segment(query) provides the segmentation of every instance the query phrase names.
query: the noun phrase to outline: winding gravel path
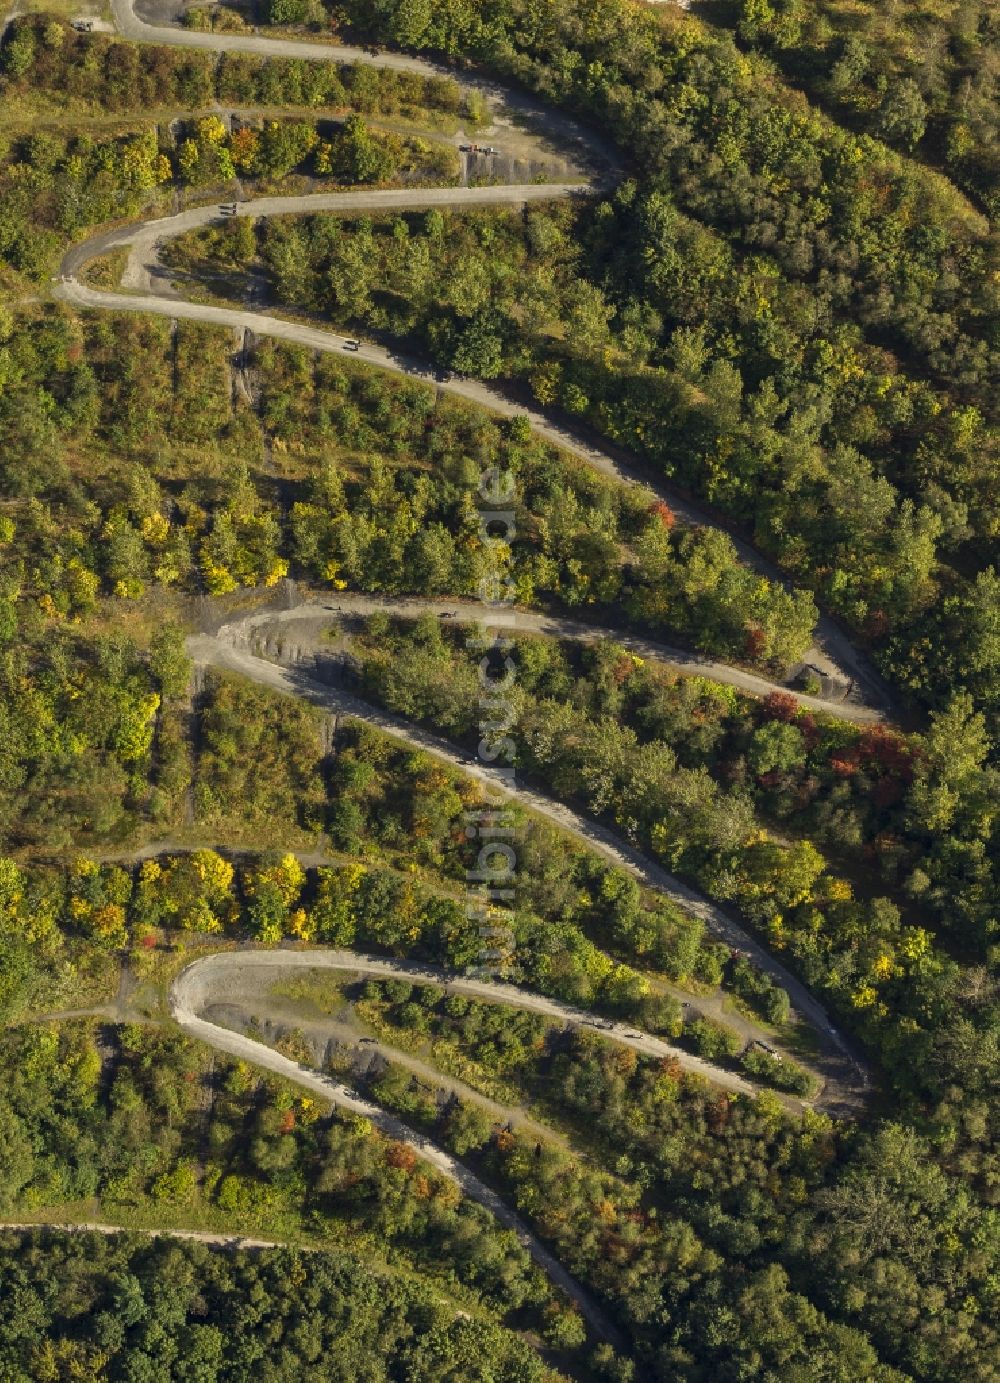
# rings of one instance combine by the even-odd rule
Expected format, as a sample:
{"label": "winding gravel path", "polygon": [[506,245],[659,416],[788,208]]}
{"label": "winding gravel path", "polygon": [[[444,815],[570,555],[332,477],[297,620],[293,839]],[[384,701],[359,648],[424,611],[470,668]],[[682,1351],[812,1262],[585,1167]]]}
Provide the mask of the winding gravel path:
{"label": "winding gravel path", "polygon": [[[869,1089],[868,1075],[852,1049],[808,990],[719,907],[694,892],[607,829],[538,792],[517,785],[438,738],[352,696],[256,657],[240,646],[241,631],[227,626],[215,637],[201,636],[188,641],[194,660],[236,671],[277,691],[303,697],[334,712],[358,717],[453,765],[502,796],[512,796],[701,918],[716,935],[745,951],[787,990],[796,1009],[816,1030],[820,1042],[825,1104],[835,1112],[856,1114]],[[207,207],[98,234],[66,253],[56,293],[76,307],[147,313],[212,323],[287,340],[317,351],[342,352],[348,348],[345,336],[266,314],[157,296],[156,248],[163,240],[221,220],[218,207]],[[509,1227],[545,1272],[572,1298],[592,1328],[620,1348],[621,1336],[602,1311],[501,1198],[461,1164],[392,1116],[324,1075],[198,1016],[207,978],[248,955],[208,957],[185,970],[171,989],[171,1010],[183,1030],[218,1049],[269,1069],[364,1117],[389,1136],[406,1143]],[[533,126],[541,140],[562,141],[601,178],[615,157],[600,137],[485,78],[456,74],[419,58],[282,39],[204,33],[149,23],[134,14],[134,0],[111,0],[116,29],[128,39],[217,52],[244,52],[320,61],[370,62],[396,70],[448,76],[485,94],[496,122]],[[350,356],[369,365],[418,378],[504,417],[525,416],[540,436],[608,476],[637,485],[666,500],[685,522],[716,526],[717,520],[613,449],[598,445],[537,409],[523,407],[475,379],[437,379],[424,363],[366,342]],[[481,188],[418,189],[262,199],[238,204],[237,215],[252,217],[320,211],[351,211],[469,205],[522,205],[590,189],[565,183]],[[824,616],[818,625],[819,660],[851,686],[856,703],[847,719],[877,719],[888,702],[885,686],[836,624]],[[87,261],[124,245],[130,247],[129,280],[139,293],[105,292],[83,284],[78,277]],[[255,953],[254,960],[263,964],[344,967],[359,969],[356,955],[318,952]],[[654,1038],[614,1025],[608,1035],[651,1055],[670,1055],[692,1070],[696,1059]],[[512,989],[505,1001],[580,1023],[595,1020],[538,996]],[[736,539],[740,558],[771,579],[784,580],[780,572],[750,545]],[[741,1078],[702,1063],[709,1078],[732,1089],[754,1089]],[[733,679],[751,676],[728,668],[722,681],[755,689]],[[837,714],[836,702],[816,705]],[[681,666],[677,650],[662,650]],[[364,965],[388,965],[365,957]],[[226,1235],[208,1242],[232,1242]],[[502,987],[489,985],[490,998]]]}
{"label": "winding gravel path", "polygon": [[[648,661],[663,663],[686,675],[700,676],[761,698],[776,693],[793,696],[803,708],[857,724],[877,723],[884,717],[876,708],[799,693],[754,673],[716,661],[709,656],[615,629],[517,607],[505,619],[505,627],[512,632],[533,634],[588,643],[609,639]],[[394,596],[344,591],[328,599],[300,603],[286,610],[268,611],[248,617],[242,623],[252,638],[257,631],[269,637],[281,625],[294,635],[296,626],[303,627],[303,637],[309,637],[308,627],[328,624],[338,615],[365,617],[381,613],[403,620],[415,620],[429,614],[468,624],[483,623],[484,608],[481,602],[456,598]],[[499,622],[495,613],[489,615],[494,626]]]}
{"label": "winding gravel path", "polygon": [[[622,1350],[624,1338],[585,1290],[496,1193],[463,1164],[391,1114],[320,1072],[295,1062],[267,1046],[203,1019],[196,1011],[210,1003],[209,986],[212,975],[218,977],[228,967],[256,962],[292,967],[296,961],[323,964],[323,951],[304,953],[226,953],[207,957],[188,966],[175,980],[170,993],[171,1012],[181,1028],[192,1037],[234,1057],[274,1072],[341,1108],[364,1117],[384,1135],[412,1147],[425,1162],[457,1184],[464,1194],[490,1210],[497,1220],[515,1234],[523,1247],[556,1285],[570,1297],[593,1330]],[[326,953],[332,956],[350,957],[350,953]],[[375,964],[366,957],[361,962]],[[351,956],[351,969],[357,969]]]}
{"label": "winding gravel path", "polygon": [[[135,14],[135,0],[111,0],[116,29],[128,39],[220,52],[234,51],[321,61],[364,62],[390,69],[447,77],[484,95],[495,123],[526,127],[540,148],[559,145],[591,173],[590,183],[371,192],[366,191],[288,198],[263,198],[237,204],[237,215],[252,217],[314,211],[367,210],[473,205],[514,205],[587,191],[618,168],[617,151],[598,133],[486,77],[448,69],[423,59],[389,52],[370,54],[359,48],[246,35],[208,34],[169,25],[151,24]],[[120,311],[138,311],[216,324],[288,340],[317,351],[344,352],[349,337],[266,314],[157,296],[156,245],[166,239],[223,219],[214,205],[96,235],[69,251],[62,262],[56,294],[78,307]],[[595,445],[588,437],[537,409],[513,402],[498,391],[472,379],[437,379],[426,363],[366,342],[352,356],[375,367],[427,380],[440,388],[505,417],[526,416],[537,434],[608,476],[639,485],[667,502],[686,523],[716,527],[720,521],[613,447]],[[889,689],[835,621],[821,615],[816,630],[817,645],[808,658],[845,685],[847,701],[878,712],[890,707]],[[141,294],[105,292],[81,283],[76,275],[90,259],[125,245],[132,247],[128,273]],[[731,536],[741,560],[770,579],[790,585],[778,568],[744,540]]]}
{"label": "winding gravel path", "polygon": [[[574,1026],[594,1028],[604,1037],[648,1056],[673,1060],[684,1069],[736,1094],[757,1095],[761,1090],[736,1072],[728,1071],[659,1038],[637,1031],[634,1025],[598,1018],[588,1011],[507,983],[483,980],[414,962],[376,957],[348,950],[314,947],[307,950],[224,951],[195,961],[182,972],[183,984],[175,983],[170,1003],[203,1011],[213,1003],[230,1002],[235,989],[255,972],[329,970],[382,979],[392,978],[440,985],[453,992],[539,1014]],[[805,1102],[789,1097],[782,1102],[793,1111],[800,1112]]]}
{"label": "winding gravel path", "polygon": [[539,101],[526,91],[512,88],[483,73],[465,71],[425,58],[384,50],[375,51],[331,42],[270,37],[253,34],[206,33],[171,24],[149,21],[136,12],[136,0],[110,0],[114,25],[122,36],[136,42],[159,44],[224,54],[237,52],[260,56],[345,64],[359,64],[427,77],[446,79],[484,98],[493,123],[484,133],[502,135],[506,131],[524,131],[539,144],[549,143],[596,169],[618,168],[620,160],[616,145],[598,130],[586,128],[571,117]]}
{"label": "winding gravel path", "polygon": [[308,671],[284,667],[254,655],[247,646],[251,639],[243,621],[234,621],[212,635],[196,635],[187,641],[188,652],[198,666],[212,666],[242,675],[274,691],[302,698],[331,712],[360,719],[465,773],[501,797],[513,798],[618,865],[645,884],[662,892],[679,906],[701,919],[712,933],[731,946],[741,950],[785,989],[796,1012],[814,1028],[821,1049],[814,1066],[824,1083],[824,1104],[832,1113],[858,1115],[871,1088],[868,1073],[853,1045],[836,1029],[822,1005],[801,981],[762,947],[731,914],[674,877],[611,830],[541,792],[508,779],[503,773],[403,718],[310,676]]}

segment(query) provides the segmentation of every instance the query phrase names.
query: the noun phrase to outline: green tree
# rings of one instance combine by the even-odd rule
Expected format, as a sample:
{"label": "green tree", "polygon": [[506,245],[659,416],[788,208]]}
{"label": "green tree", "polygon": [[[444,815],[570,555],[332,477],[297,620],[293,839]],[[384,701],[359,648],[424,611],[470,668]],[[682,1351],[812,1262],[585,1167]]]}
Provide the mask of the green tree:
{"label": "green tree", "polygon": [[908,813],[913,826],[930,834],[938,834],[953,829],[957,820],[985,822],[995,811],[996,776],[984,769],[991,746],[983,714],[976,711],[969,693],[958,693],[944,710],[932,714],[929,728],[923,739],[923,751],[916,761],[914,780],[908,796]]}
{"label": "green tree", "polygon": [[466,322],[458,324],[453,334],[449,356],[449,364],[458,373],[485,379],[495,378],[502,373],[504,365],[504,331],[501,316],[492,308],[485,307]]}
{"label": "green tree", "polygon": [[454,1105],[447,1118],[446,1131],[449,1146],[460,1157],[485,1145],[491,1134],[492,1122],[481,1106],[465,1100]]}
{"label": "green tree", "polygon": [[928,112],[926,103],[915,81],[908,77],[891,82],[879,110],[878,130],[887,141],[899,144],[910,151],[916,148],[925,133]]}
{"label": "green tree", "polygon": [[183,630],[174,623],[162,624],[154,633],[150,645],[150,669],[160,685],[162,695],[165,700],[176,699],[184,695],[190,679],[192,667],[191,661],[186,651]]}
{"label": "green tree", "polygon": [[392,152],[385,143],[373,134],[361,116],[351,113],[346,118],[336,141],[331,158],[331,167],[334,174],[340,181],[350,184],[361,184],[385,181],[395,170],[395,159]]}
{"label": "green tree", "polygon": [[801,731],[793,724],[777,721],[772,721],[757,728],[752,735],[747,757],[750,768],[758,776],[774,772],[787,773],[801,766],[805,760],[805,746]]}

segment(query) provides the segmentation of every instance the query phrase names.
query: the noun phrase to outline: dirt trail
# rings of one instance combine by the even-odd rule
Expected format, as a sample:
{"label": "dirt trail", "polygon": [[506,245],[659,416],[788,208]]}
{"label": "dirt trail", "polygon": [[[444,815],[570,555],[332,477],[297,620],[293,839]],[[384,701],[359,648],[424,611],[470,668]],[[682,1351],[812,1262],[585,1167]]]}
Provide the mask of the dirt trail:
{"label": "dirt trail", "polygon": [[[802,694],[783,683],[773,682],[758,674],[716,661],[711,657],[612,628],[512,606],[504,621],[512,634],[526,633],[585,642],[611,640],[646,660],[664,663],[686,675],[698,676],[729,685],[760,699],[774,693],[793,695],[802,707],[857,724],[876,723],[884,718],[882,711],[858,703]],[[365,617],[382,612],[399,619],[415,620],[429,614],[461,624],[481,622],[484,618],[483,603],[461,598],[400,597],[342,591],[327,601],[303,602],[285,610],[267,610],[246,616],[242,622],[247,647],[271,645],[292,640],[316,653],[321,650],[323,633],[339,615]]]}
{"label": "dirt trail", "polygon": [[[155,1238],[167,1238],[191,1241],[234,1249],[274,1249],[290,1247],[286,1242],[228,1233],[218,1233],[168,1228],[137,1228],[100,1222],[83,1221],[67,1222],[56,1220],[45,1220],[33,1222],[0,1221],[0,1230],[23,1231],[35,1231],[43,1229],[51,1229],[67,1233],[97,1233],[103,1235],[133,1234]],[[298,1252],[323,1252],[322,1248],[310,1246],[295,1246]]]}
{"label": "dirt trail", "polygon": [[824,1082],[824,1103],[832,1112],[856,1115],[865,1104],[872,1085],[867,1070],[853,1044],[837,1030],[821,1004],[798,978],[764,949],[730,913],[683,883],[609,829],[543,793],[510,780],[498,770],[480,762],[448,742],[397,716],[310,675],[314,668],[310,661],[304,669],[282,667],[253,655],[240,645],[239,622],[221,628],[215,636],[199,635],[188,640],[188,650],[195,662],[237,672],[278,692],[300,697],[335,713],[357,718],[452,765],[502,798],[514,798],[535,813],[551,821],[703,921],[714,935],[747,955],[788,993],[794,1010],[815,1030],[821,1048],[813,1067]]}
{"label": "dirt trail", "polygon": [[[209,1003],[211,976],[225,973],[227,956],[239,966],[248,964],[248,954],[229,953],[204,958],[188,967],[175,979],[170,996],[171,1011],[179,1026],[192,1037],[234,1057],[271,1071],[309,1090],[335,1106],[364,1117],[384,1135],[410,1147],[433,1168],[456,1183],[465,1194],[490,1210],[500,1223],[509,1229],[555,1285],[565,1292],[594,1331],[621,1350],[624,1343],[622,1335],[588,1294],[495,1191],[459,1161],[391,1114],[331,1078],[286,1057],[263,1044],[200,1017],[198,1012]],[[287,960],[290,953],[252,953],[264,963]]]}
{"label": "dirt trail", "polygon": [[[382,979],[403,979],[418,983],[435,983],[449,991],[531,1012],[574,1026],[594,1029],[606,1038],[648,1056],[675,1061],[679,1066],[735,1093],[754,1095],[759,1089],[739,1074],[725,1070],[664,1040],[636,1030],[632,1025],[595,1017],[592,1013],[516,986],[454,974],[413,962],[375,957],[347,950],[318,947],[300,951],[245,951],[220,953],[194,961],[175,984],[170,1003],[201,1011],[215,1004],[236,1002],[253,986],[254,976],[328,970]],[[803,1101],[785,1096],[783,1101],[790,1110],[798,1113],[804,1106]],[[437,1080],[442,1074],[429,1066],[425,1070]],[[280,1013],[281,1001],[274,1001],[274,1011]]]}

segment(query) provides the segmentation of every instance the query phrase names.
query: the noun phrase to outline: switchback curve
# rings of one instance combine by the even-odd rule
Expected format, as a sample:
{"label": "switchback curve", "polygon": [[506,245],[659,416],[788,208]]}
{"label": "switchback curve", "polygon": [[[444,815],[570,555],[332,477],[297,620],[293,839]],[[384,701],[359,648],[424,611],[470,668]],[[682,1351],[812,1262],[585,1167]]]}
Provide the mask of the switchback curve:
{"label": "switchback curve", "polygon": [[[535,1013],[572,1025],[598,1029],[604,1038],[648,1056],[675,1061],[680,1067],[736,1094],[757,1095],[761,1089],[737,1073],[723,1069],[660,1038],[636,1030],[634,1025],[597,1018],[586,1010],[510,984],[441,970],[423,963],[369,955],[341,948],[312,947],[302,950],[245,950],[220,952],[195,961],[183,971],[184,985],[175,984],[170,997],[188,1008],[204,1009],[221,997],[213,991],[229,972],[239,975],[254,971],[325,970],[353,973],[377,979],[397,979],[442,985],[449,991]],[[779,1097],[788,1109],[799,1113],[808,1102],[791,1097]]]}
{"label": "switchback curve", "polygon": [[[622,1335],[588,1293],[576,1281],[502,1198],[461,1162],[379,1106],[372,1103],[326,1075],[294,1061],[262,1043],[200,1018],[195,1010],[204,1003],[205,977],[236,961],[246,964],[248,953],[221,953],[193,962],[175,979],[170,992],[170,1009],[180,1028],[192,1037],[234,1057],[274,1072],[341,1108],[365,1118],[383,1134],[410,1147],[434,1169],[456,1183],[466,1196],[487,1208],[504,1227],[512,1231],[537,1264],[573,1302],[594,1331],[621,1351],[625,1344]],[[255,959],[288,964],[294,953],[275,952],[255,954]],[[304,961],[323,955],[320,951],[300,954]]]}
{"label": "switchback curve", "polygon": [[[717,528],[717,521],[685,496],[610,449],[598,448],[586,437],[534,407],[515,402],[497,390],[470,378],[442,378],[423,361],[367,341],[355,346],[351,336],[239,307],[222,307],[149,292],[124,293],[98,289],[81,282],[77,275],[88,261],[111,250],[141,243],[153,250],[156,240],[223,219],[213,206],[93,236],[68,252],[62,263],[55,295],[77,308],[155,314],[166,318],[198,321],[292,342],[314,351],[341,354],[350,350],[350,359],[386,371],[411,377],[505,418],[524,417],[539,436],[609,478],[645,489],[652,499],[663,499],[686,524]],[[517,187],[431,189],[351,194],[326,194],[305,198],[268,198],[260,202],[281,203],[280,212],[336,209],[334,201],[352,198],[351,205],[356,211],[401,208],[419,209],[437,205],[514,205],[579,193],[577,185],[532,185]],[[858,719],[882,719],[889,702],[881,680],[838,627],[827,615],[820,615],[816,627],[817,646],[809,656],[827,663],[832,673],[850,687],[849,705],[860,712]],[[772,581],[789,584],[776,566],[745,541],[729,534],[740,560]],[[258,201],[239,202],[237,216],[260,214]]]}
{"label": "switchback curve", "polygon": [[[883,721],[882,712],[872,707],[795,692],[762,676],[715,660],[709,656],[608,627],[519,607],[511,610],[506,628],[515,633],[533,634],[585,643],[609,639],[642,658],[667,665],[684,674],[706,678],[760,698],[773,694],[792,695],[802,708],[860,725]],[[283,610],[269,610],[244,618],[243,627],[251,637],[256,630],[288,625],[290,634],[297,623],[329,620],[337,615],[365,617],[382,613],[401,620],[415,620],[427,614],[454,620],[458,624],[473,624],[484,620],[483,604],[455,597],[414,597],[345,591],[316,602],[305,601]]]}

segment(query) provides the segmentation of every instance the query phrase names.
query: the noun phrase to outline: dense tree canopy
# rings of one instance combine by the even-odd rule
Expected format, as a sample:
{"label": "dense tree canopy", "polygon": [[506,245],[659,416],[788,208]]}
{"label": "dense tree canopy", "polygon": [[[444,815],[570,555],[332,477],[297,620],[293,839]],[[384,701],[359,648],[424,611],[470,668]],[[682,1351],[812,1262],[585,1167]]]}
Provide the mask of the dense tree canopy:
{"label": "dense tree canopy", "polygon": [[[186,1242],[31,1233],[0,1240],[0,1375],[14,1379],[362,1379],[715,1383],[997,1383],[1000,1030],[998,904],[998,298],[996,21],[979,1],[928,6],[800,0],[704,0],[691,11],[612,0],[271,1],[254,20],[425,52],[517,82],[617,142],[623,176],[588,196],[502,209],[228,221],[163,249],[186,294],[244,292],[248,271],[279,306],[405,344],[441,370],[490,380],[638,457],[721,519],[699,528],[642,488],[606,481],[534,436],[524,417],[504,421],[346,358],[137,315],[79,314],[38,299],[68,243],[96,227],[241,193],[458,179],[457,143],[487,120],[481,91],[408,72],[126,43],[40,14],[13,19],[0,46],[0,277],[17,302],[0,309],[0,1207],[6,1218],[65,1216],[246,1234],[307,1246],[247,1253]],[[820,604],[876,659],[908,718],[863,727],[646,662],[616,643],[511,637],[505,727],[517,771],[728,905],[822,1000],[874,1069],[866,1109],[836,1122],[810,1105],[822,1065],[784,987],[695,916],[516,806],[517,880],[489,963],[506,980],[657,1033],[681,1050],[661,1060],[582,1028],[428,984],[427,965],[462,972],[482,963],[481,893],[469,891],[484,793],[475,780],[364,725],[189,663],[183,638],[292,591],[285,577],[314,590],[465,597],[506,578],[519,604],[644,633],[780,678],[807,657]],[[424,964],[414,983],[300,978],[303,1028],[227,1009],[227,1020],[354,1085],[469,1165],[541,1238],[623,1333],[623,1352],[601,1344],[517,1239],[410,1146],[180,1034],[167,1021],[166,990],[189,948],[352,946]],[[319,670],[474,751],[482,738],[480,659],[454,621],[336,620]],[[476,495],[485,472],[514,482],[516,531],[503,543],[485,528]],[[188,12],[189,27],[247,33],[247,16],[222,5]],[[687,1052],[749,1078],[747,1095],[690,1073]],[[741,561],[729,527],[781,566],[788,586]],[[111,287],[121,266],[113,254],[85,271]]]}

